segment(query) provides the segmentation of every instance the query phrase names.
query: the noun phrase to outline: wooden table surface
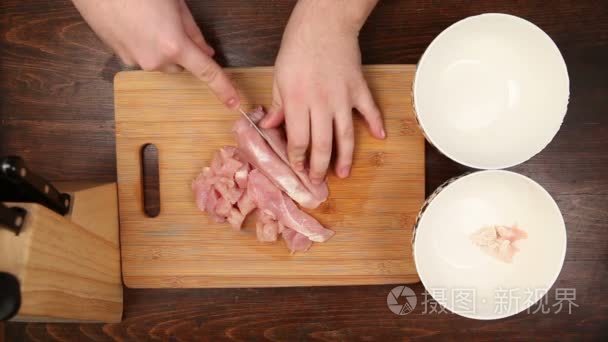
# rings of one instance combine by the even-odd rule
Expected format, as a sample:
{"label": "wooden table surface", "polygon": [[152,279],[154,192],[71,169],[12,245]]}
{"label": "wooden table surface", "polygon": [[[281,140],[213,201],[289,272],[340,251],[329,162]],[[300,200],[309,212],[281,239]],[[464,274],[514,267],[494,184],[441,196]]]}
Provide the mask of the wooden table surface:
{"label": "wooden table surface", "polygon": [[[224,340],[371,340],[386,341],[418,338],[541,339],[597,340],[608,337],[608,117],[608,1],[505,1],[393,1],[385,0],[373,13],[361,34],[361,44],[364,63],[416,63],[426,47],[439,32],[459,19],[484,12],[503,12],[517,15],[536,23],[556,41],[567,63],[571,82],[571,100],[565,123],[555,139],[541,154],[513,169],[538,181],[554,196],[564,215],[568,234],[568,247],[565,264],[557,282],[548,295],[550,313],[522,314],[498,321],[474,321],[451,314],[425,312],[422,284],[411,286],[418,297],[418,306],[409,315],[398,316],[387,309],[386,298],[393,286],[370,286],[258,289],[125,290],[124,321],[120,324],[73,324],[9,323],[1,327],[8,341],[29,340],[186,340],[195,339]],[[0,155],[12,153],[22,155],[36,171],[54,181],[92,180],[113,182],[116,178],[112,77],[122,67],[112,52],[105,48],[67,0],[3,0],[0,4],[0,86]],[[281,35],[294,1],[197,0],[188,2],[208,39],[218,52],[219,62],[225,66],[249,66],[272,65],[279,46]],[[443,181],[466,170],[427,147],[427,194]],[[576,298],[569,314],[566,305],[557,313],[563,289],[574,289]]]}

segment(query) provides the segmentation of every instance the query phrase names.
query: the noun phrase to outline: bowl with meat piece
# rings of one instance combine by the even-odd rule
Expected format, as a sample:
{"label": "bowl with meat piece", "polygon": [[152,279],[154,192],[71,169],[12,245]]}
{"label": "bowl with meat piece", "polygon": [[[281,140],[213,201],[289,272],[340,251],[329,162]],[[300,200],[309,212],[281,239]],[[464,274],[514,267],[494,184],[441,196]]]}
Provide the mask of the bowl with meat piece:
{"label": "bowl with meat piece", "polygon": [[414,227],[413,250],[415,263],[420,277],[428,293],[441,305],[451,311],[462,316],[475,319],[497,319],[514,315],[529,308],[543,297],[555,282],[563,265],[566,249],[566,230],[563,218],[557,204],[544,188],[529,178],[513,172],[500,170],[488,170],[475,172],[450,180],[436,190],[425,203]]}
{"label": "bowl with meat piece", "polygon": [[533,24],[521,18],[506,14],[490,13],[464,19],[447,28],[433,40],[419,61],[413,85],[413,102],[417,120],[428,141],[446,156],[459,163],[476,169],[499,169],[506,168],[525,162],[545,148],[558,132],[564,119],[569,99],[569,77],[565,62],[557,46],[545,32]]}

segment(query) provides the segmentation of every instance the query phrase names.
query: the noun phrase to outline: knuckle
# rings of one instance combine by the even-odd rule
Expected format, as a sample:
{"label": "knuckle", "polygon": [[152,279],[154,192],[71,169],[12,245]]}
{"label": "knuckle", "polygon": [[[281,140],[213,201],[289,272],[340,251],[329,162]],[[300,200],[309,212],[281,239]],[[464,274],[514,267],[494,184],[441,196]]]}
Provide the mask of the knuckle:
{"label": "knuckle", "polygon": [[342,140],[350,141],[354,140],[354,129],[352,125],[350,125],[348,126],[343,128],[339,133],[339,138]]}
{"label": "knuckle", "polygon": [[179,41],[175,39],[166,39],[166,38],[160,41],[160,50],[162,55],[166,58],[170,60],[173,60],[177,58],[181,52],[181,45]]}
{"label": "knuckle", "polygon": [[295,155],[302,155],[307,148],[307,144],[303,142],[298,141],[294,141],[289,143],[289,147],[288,147],[291,153]]}
{"label": "knuckle", "polygon": [[143,70],[147,71],[151,71],[158,70],[162,66],[162,62],[160,59],[156,58],[145,58],[140,61],[139,64]]}
{"label": "knuckle", "polygon": [[207,83],[210,83],[217,79],[219,75],[220,71],[213,63],[204,63],[201,67],[200,71],[199,72],[198,77]]}
{"label": "knuckle", "polygon": [[331,141],[328,140],[324,138],[325,139],[320,139],[318,143],[314,146],[315,151],[324,155],[328,155],[331,154],[332,148]]}

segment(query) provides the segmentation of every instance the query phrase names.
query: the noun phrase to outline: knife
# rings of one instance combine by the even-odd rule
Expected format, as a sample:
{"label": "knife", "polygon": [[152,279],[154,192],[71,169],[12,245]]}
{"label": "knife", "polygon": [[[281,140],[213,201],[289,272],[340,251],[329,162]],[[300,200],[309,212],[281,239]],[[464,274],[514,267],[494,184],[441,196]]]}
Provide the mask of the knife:
{"label": "knife", "polygon": [[238,110],[242,116],[244,116],[247,120],[255,129],[260,135],[263,139],[281,160],[289,166],[290,165],[291,165],[285,156],[285,153],[281,153],[281,152],[274,142],[274,140],[270,139],[266,133],[261,129],[256,124],[243,109],[239,107]]}
{"label": "knife", "polygon": [[248,121],[256,130],[262,137],[265,141],[269,143],[270,139],[268,137],[257,125],[242,108],[239,107],[238,110]]}
{"label": "knife", "polygon": [[9,202],[31,202],[38,203],[62,215],[68,214],[71,202],[71,198],[69,194],[59,192],[53,185],[27,168],[23,159],[17,156],[9,156],[0,159],[0,188],[3,188],[0,192],[0,201]]}
{"label": "knife", "polygon": [[0,272],[0,321],[8,320],[15,316],[20,309],[21,301],[21,297],[20,284],[18,278],[7,272]]}
{"label": "knife", "polygon": [[4,227],[18,236],[21,231],[21,229],[24,223],[27,212],[26,210],[20,207],[7,207],[4,203],[0,202],[0,228]]}

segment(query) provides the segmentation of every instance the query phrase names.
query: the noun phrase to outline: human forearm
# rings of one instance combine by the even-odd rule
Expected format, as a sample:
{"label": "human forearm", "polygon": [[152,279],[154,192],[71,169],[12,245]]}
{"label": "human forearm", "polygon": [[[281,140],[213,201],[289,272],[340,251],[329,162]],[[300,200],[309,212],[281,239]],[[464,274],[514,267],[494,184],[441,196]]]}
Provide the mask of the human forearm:
{"label": "human forearm", "polygon": [[299,0],[293,11],[290,22],[300,23],[305,22],[313,22],[317,25],[321,25],[331,29],[336,29],[344,32],[353,33],[358,33],[369,15],[379,0]]}

